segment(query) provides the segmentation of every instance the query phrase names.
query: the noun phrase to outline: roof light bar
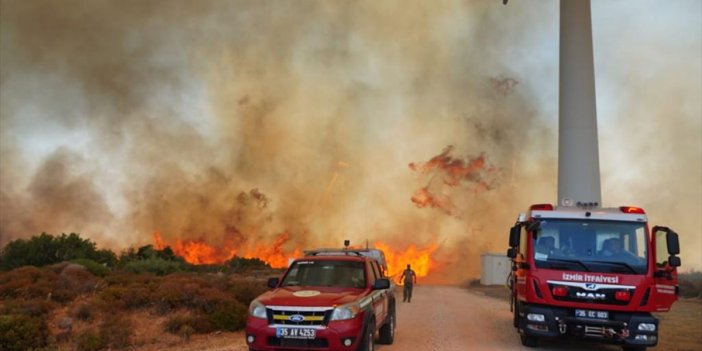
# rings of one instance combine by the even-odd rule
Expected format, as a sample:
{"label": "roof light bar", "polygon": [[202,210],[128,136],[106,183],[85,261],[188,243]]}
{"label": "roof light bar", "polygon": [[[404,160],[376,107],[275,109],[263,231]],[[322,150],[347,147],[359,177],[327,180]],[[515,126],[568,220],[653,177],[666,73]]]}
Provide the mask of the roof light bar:
{"label": "roof light bar", "polygon": [[531,210],[552,211],[554,208],[552,204],[535,204],[530,206],[530,210]]}
{"label": "roof light bar", "polygon": [[628,206],[621,206],[620,209],[623,213],[638,214],[645,214],[645,212],[642,208],[638,207]]}

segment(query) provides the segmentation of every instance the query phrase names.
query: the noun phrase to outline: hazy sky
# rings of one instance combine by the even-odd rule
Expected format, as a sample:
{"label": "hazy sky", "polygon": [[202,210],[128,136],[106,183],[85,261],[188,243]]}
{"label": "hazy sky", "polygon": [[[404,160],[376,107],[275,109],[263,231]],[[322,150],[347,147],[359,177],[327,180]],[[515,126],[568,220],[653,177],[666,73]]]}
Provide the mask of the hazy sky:
{"label": "hazy sky", "polygon": [[[155,230],[169,243],[179,238],[201,239],[213,245],[266,243],[289,232],[286,248],[338,245],[345,237],[357,242],[381,240],[395,246],[439,244],[436,256],[452,281],[478,275],[480,252],[505,252],[509,226],[530,203],[556,202],[558,50],[558,1],[510,1],[506,7],[499,0],[451,1],[78,1],[0,0],[0,244],[39,233],[76,232],[114,250],[150,243]],[[702,270],[702,2],[695,0],[645,1],[592,1],[603,204],[644,206],[652,224],[668,225],[681,233],[683,268]],[[419,172],[408,165],[427,162],[450,147],[450,158],[465,161],[482,158],[486,168],[451,185],[442,171]],[[417,206],[410,199],[422,188],[451,206],[452,211]]]}

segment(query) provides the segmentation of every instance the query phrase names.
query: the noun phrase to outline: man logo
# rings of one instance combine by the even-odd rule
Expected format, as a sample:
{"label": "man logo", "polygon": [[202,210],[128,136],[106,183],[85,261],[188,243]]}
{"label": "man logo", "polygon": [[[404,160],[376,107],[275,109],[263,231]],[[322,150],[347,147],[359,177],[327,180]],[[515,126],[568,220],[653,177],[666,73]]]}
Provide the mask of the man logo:
{"label": "man logo", "polygon": [[586,283],[585,285],[585,289],[588,290],[597,290],[597,284],[591,283]]}
{"label": "man logo", "polygon": [[303,322],[305,319],[304,315],[296,314],[288,317],[289,320],[293,322],[300,323],[298,322]]}
{"label": "man logo", "polygon": [[582,292],[576,292],[576,297],[578,298],[585,299],[602,300],[606,299],[606,295],[602,293]]}

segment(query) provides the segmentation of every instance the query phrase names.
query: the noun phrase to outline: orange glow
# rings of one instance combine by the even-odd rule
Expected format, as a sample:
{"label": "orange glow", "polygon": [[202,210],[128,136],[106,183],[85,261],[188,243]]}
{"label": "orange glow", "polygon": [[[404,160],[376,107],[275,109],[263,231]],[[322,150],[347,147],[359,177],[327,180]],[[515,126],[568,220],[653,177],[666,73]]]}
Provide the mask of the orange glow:
{"label": "orange glow", "polygon": [[433,256],[438,246],[433,243],[423,248],[413,244],[407,246],[403,249],[396,249],[382,242],[375,242],[373,246],[384,251],[388,266],[388,276],[392,278],[396,283],[400,283],[401,275],[405,269],[407,264],[410,264],[418,278],[425,277],[437,269],[438,265]]}
{"label": "orange glow", "polygon": [[[201,239],[177,239],[175,243],[171,247],[175,254],[184,258],[186,262],[193,264],[221,264],[230,259],[236,256],[247,258],[257,258],[265,262],[274,268],[282,268],[287,267],[289,258],[301,257],[302,253],[301,248],[295,248],[291,250],[286,250],[282,247],[290,240],[290,235],[287,231],[277,237],[272,245],[257,244],[253,246],[244,244],[237,247],[228,242],[221,246],[215,246],[208,243]],[[154,245],[157,250],[161,250],[167,246],[159,232],[154,232],[153,237]]]}

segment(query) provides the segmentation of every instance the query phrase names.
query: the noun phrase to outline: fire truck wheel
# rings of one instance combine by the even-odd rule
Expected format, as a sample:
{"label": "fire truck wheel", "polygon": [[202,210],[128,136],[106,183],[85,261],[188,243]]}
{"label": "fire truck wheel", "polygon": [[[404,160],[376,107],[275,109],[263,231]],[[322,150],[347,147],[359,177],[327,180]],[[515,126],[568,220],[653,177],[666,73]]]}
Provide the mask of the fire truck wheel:
{"label": "fire truck wheel", "polygon": [[529,336],[524,334],[520,334],[520,337],[522,345],[528,347],[537,347],[538,345],[538,338],[534,336]]}
{"label": "fire truck wheel", "polygon": [[374,340],[375,328],[375,324],[372,320],[368,322],[364,331],[364,335],[359,346],[358,351],[375,351],[375,344]]}
{"label": "fire truck wheel", "polygon": [[516,328],[520,327],[519,326],[519,313],[518,309],[519,305],[516,300],[516,298],[515,297],[513,304],[513,326]]}
{"label": "fire truck wheel", "polygon": [[380,328],[380,332],[379,343],[390,345],[394,342],[394,338],[395,320],[396,317],[394,308],[392,308],[387,320],[385,324]]}

